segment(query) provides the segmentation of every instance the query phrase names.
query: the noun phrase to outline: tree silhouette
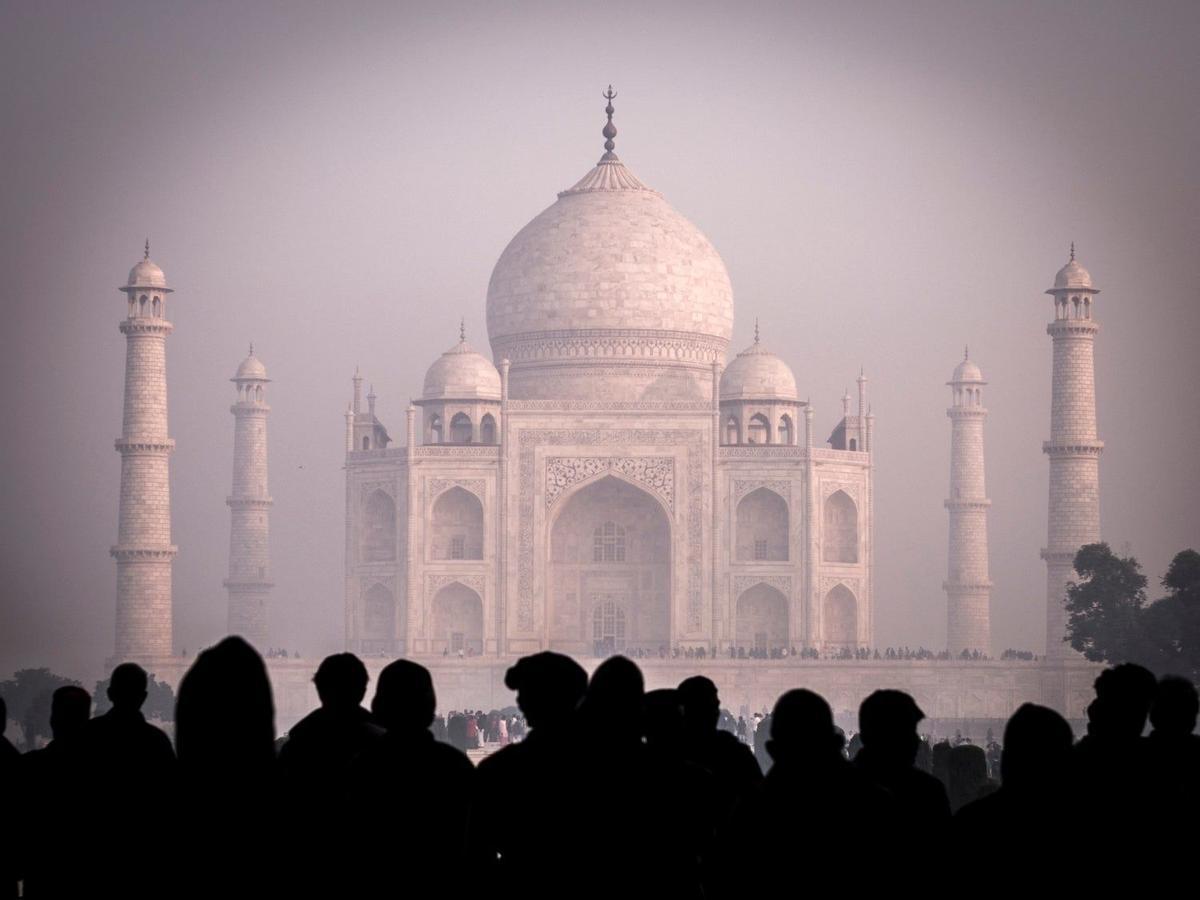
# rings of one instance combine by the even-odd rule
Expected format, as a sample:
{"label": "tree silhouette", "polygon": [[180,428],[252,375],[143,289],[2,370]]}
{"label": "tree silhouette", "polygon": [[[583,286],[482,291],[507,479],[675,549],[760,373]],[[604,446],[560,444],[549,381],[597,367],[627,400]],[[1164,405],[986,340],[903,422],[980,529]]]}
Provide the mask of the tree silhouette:
{"label": "tree silhouette", "polygon": [[52,694],[57,688],[68,685],[81,686],[79,682],[54,673],[46,668],[17,670],[12,679],[0,683],[0,693],[8,705],[9,718],[21,724],[23,733],[23,748],[27,751],[35,748],[39,737],[51,737],[50,714]]}

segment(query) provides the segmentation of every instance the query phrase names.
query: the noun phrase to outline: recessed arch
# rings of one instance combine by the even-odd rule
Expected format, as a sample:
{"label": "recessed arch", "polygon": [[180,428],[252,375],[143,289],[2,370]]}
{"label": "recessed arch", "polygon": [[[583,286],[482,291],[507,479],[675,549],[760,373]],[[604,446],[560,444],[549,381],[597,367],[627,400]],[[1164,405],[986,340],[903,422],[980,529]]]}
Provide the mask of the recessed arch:
{"label": "recessed arch", "polygon": [[823,601],[822,617],[825,647],[833,649],[854,649],[857,645],[857,601],[853,593],[843,584],[839,583],[828,592]]}
{"label": "recessed arch", "polygon": [[844,563],[858,563],[858,523],[857,506],[845,491],[837,490],[825,500],[823,513],[822,558],[823,562]]}
{"label": "recessed arch", "polygon": [[460,582],[456,581],[441,588],[435,595],[432,602],[433,635],[431,641],[431,647],[434,652],[469,655],[480,655],[483,651],[483,608],[482,599],[478,593]]}
{"label": "recessed arch", "polygon": [[792,445],[795,441],[795,436],[794,425],[790,416],[785,414],[780,417],[778,428],[778,443],[782,445]]}
{"label": "recessed arch", "polygon": [[395,503],[391,496],[381,489],[376,489],[367,498],[364,513],[364,529],[362,545],[362,558],[366,561],[382,561],[395,559],[396,550],[396,514]]}
{"label": "recessed arch", "polygon": [[789,645],[788,622],[788,599],[781,591],[763,582],[759,582],[746,590],[738,597],[736,607],[736,642],[738,647],[765,655]]}
{"label": "recessed arch", "polygon": [[766,416],[760,413],[752,416],[749,421],[747,431],[747,444],[769,444],[771,436],[770,433],[770,423]]}
{"label": "recessed arch", "polygon": [[739,439],[740,429],[738,420],[735,416],[731,416],[726,420],[725,443],[731,445],[735,445],[739,443]]}
{"label": "recessed arch", "polygon": [[777,493],[764,486],[748,493],[738,502],[736,512],[736,558],[738,562],[753,561],[787,561],[789,557],[789,512],[787,502]]}
{"label": "recessed arch", "polygon": [[482,503],[476,495],[459,486],[455,486],[439,494],[432,507],[430,534],[431,547],[430,558],[437,560],[461,559],[468,560],[483,560],[484,532],[484,519]]}
{"label": "recessed arch", "polygon": [[489,413],[483,416],[480,421],[480,441],[484,444],[493,444],[497,443],[497,431],[495,418]]}
{"label": "recessed arch", "polygon": [[365,592],[363,604],[363,614],[362,639],[376,646],[383,644],[389,645],[394,638],[395,604],[393,593],[383,584],[375,583]]}
{"label": "recessed arch", "polygon": [[551,647],[575,653],[608,655],[623,643],[624,650],[640,649],[655,653],[671,645],[671,527],[668,511],[661,498],[628,480],[610,472],[582,484],[558,501],[549,528],[549,557],[547,563],[547,631]]}
{"label": "recessed arch", "polygon": [[460,412],[452,417],[450,424],[450,442],[457,444],[466,444],[472,442],[473,431],[471,419],[466,413]]}

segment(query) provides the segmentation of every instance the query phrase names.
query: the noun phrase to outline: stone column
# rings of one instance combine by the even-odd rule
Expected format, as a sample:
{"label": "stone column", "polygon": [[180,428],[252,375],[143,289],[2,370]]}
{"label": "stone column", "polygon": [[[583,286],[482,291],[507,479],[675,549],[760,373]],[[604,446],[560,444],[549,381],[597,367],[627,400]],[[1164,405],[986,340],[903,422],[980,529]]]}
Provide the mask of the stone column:
{"label": "stone column", "polygon": [[178,550],[171,542],[169,458],[175,444],[168,434],[165,340],[174,328],[166,318],[165,302],[170,290],[161,269],[148,259],[149,241],[144,259],[131,270],[127,285],[119,289],[128,296],[128,315],[119,327],[127,342],[122,436],[114,443],[122,459],[117,543],[110,550],[117,563],[117,588],[115,662],[169,656],[173,654],[172,619],[172,562]]}
{"label": "stone column", "polygon": [[273,502],[268,494],[267,462],[267,419],[270,409],[265,400],[266,370],[251,349],[250,353],[231,380],[237,385],[237,400],[230,410],[235,419],[232,488],[226,502],[231,511],[229,574],[224,584],[228,592],[228,632],[243,637],[261,651],[266,649],[268,639],[267,604],[272,583],[269,578],[269,512]]}
{"label": "stone column", "polygon": [[943,586],[948,600],[947,649],[956,658],[965,650],[990,653],[990,588],[988,557],[987,510],[990,505],[985,489],[983,427],[987,412],[982,403],[981,388],[985,383],[977,366],[965,355],[948,383],[952,388],[952,406],[946,411],[951,421],[951,464],[949,498],[944,502],[949,514],[949,545],[947,578]]}
{"label": "stone column", "polygon": [[1073,559],[1080,546],[1100,541],[1099,498],[1099,460],[1104,444],[1097,439],[1094,368],[1094,341],[1100,327],[1092,320],[1093,297],[1100,292],[1092,284],[1089,273],[1075,260],[1073,244],[1070,261],[1057,274],[1054,287],[1045,292],[1055,298],[1055,319],[1047,327],[1053,346],[1051,437],[1042,447],[1050,462],[1047,547],[1041,553],[1047,565],[1047,658],[1064,659],[1075,654],[1064,641],[1066,634],[1065,588],[1074,575]]}

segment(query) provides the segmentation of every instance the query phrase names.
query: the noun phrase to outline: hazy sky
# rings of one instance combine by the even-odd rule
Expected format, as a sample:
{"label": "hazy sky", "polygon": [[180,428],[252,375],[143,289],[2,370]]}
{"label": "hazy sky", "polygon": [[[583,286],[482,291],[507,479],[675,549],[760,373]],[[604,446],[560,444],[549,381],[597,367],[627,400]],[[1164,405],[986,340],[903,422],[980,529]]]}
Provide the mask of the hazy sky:
{"label": "hazy sky", "polygon": [[599,158],[604,86],[615,84],[620,158],[710,236],[729,268],[736,298],[735,352],[749,342],[758,315],[768,345],[792,365],[823,439],[837,420],[842,392],[865,365],[876,419],[877,643],[944,644],[949,377],[967,342],[986,377],[994,645],[1043,649],[1046,462],[1040,448],[1049,431],[1051,283],[1072,239],[1102,292],[1096,307],[1103,536],[1141,558],[1154,585],[1175,551],[1200,544],[1197,479],[1200,204],[1200,4],[1182,3],[556,3],[400,4],[17,2],[0,3],[0,294],[4,301],[0,507],[0,675],[36,663],[90,678],[113,648],[116,524],[124,353],[122,285],[146,235],[171,284],[170,391],[177,645],[194,651],[224,628],[234,370],[252,339],[269,372],[274,627],[279,643],[314,655],[342,648],[344,416],[356,363],[378,391],[380,416],[396,435],[428,364],[455,341],[460,314],[473,344],[488,353],[483,304],[490,270],[509,239]]}

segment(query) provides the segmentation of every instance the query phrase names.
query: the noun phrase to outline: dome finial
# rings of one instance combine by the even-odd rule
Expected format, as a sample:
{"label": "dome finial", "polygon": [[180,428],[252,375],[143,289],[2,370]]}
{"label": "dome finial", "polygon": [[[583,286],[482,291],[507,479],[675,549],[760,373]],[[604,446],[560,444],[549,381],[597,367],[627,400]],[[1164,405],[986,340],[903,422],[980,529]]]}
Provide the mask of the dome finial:
{"label": "dome finial", "polygon": [[254,345],[252,341],[251,341],[249,345],[249,355],[252,356],[254,355]]}
{"label": "dome finial", "polygon": [[466,342],[465,325],[465,317],[460,317],[460,342]]}
{"label": "dome finial", "polygon": [[617,130],[613,123],[613,117],[615,110],[611,102],[618,95],[613,91],[611,83],[606,92],[602,95],[608,102],[605,108],[608,121],[601,132],[606,139],[604,145],[606,152],[601,160],[613,160],[617,159],[614,152],[615,146],[614,139],[617,134]]}
{"label": "dome finial", "polygon": [[1075,261],[1075,243],[1073,240],[1070,245],[1070,261]]}
{"label": "dome finial", "polygon": [[150,244],[148,236],[145,240],[144,251],[144,259],[149,261]]}
{"label": "dome finial", "polygon": [[756,316],[755,323],[755,328],[754,343],[757,344],[760,342],[759,320]]}
{"label": "dome finial", "polygon": [[964,362],[969,359],[969,345],[964,345]]}

